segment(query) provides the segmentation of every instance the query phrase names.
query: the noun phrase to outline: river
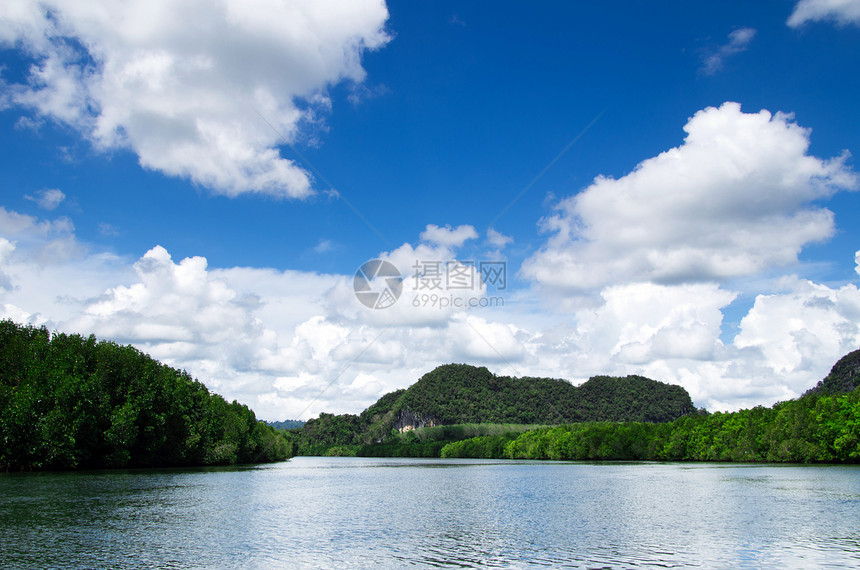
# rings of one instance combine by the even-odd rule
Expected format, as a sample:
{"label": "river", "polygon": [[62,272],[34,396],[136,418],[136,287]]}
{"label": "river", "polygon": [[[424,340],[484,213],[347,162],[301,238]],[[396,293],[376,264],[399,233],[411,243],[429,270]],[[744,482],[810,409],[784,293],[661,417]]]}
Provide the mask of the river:
{"label": "river", "polygon": [[822,566],[852,568],[860,566],[860,466],[628,463],[567,463],[510,461],[328,458],[303,457],[277,464],[229,468],[24,474],[0,474],[0,564],[5,568],[380,568],[427,567],[715,568],[744,567],[814,568]]}

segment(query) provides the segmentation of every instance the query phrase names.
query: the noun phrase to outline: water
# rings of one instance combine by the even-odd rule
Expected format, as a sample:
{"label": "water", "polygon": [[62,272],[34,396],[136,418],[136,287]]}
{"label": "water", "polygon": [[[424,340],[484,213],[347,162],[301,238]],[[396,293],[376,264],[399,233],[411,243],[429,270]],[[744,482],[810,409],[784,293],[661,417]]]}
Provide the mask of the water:
{"label": "water", "polygon": [[607,568],[767,567],[796,568],[860,566],[860,467],[696,464],[508,462],[504,461],[329,458],[297,458],[285,463],[244,468],[0,475],[0,565],[4,568],[145,568],[546,567]]}

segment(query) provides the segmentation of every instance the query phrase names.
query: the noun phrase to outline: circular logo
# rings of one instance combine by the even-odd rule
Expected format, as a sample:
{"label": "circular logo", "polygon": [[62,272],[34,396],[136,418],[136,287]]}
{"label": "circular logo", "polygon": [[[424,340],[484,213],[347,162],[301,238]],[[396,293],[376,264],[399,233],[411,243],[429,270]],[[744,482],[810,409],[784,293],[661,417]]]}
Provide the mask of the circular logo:
{"label": "circular logo", "polygon": [[401,294],[403,278],[396,266],[385,260],[374,259],[363,264],[356,272],[353,285],[356,298],[364,305],[372,309],[385,309],[395,304]]}

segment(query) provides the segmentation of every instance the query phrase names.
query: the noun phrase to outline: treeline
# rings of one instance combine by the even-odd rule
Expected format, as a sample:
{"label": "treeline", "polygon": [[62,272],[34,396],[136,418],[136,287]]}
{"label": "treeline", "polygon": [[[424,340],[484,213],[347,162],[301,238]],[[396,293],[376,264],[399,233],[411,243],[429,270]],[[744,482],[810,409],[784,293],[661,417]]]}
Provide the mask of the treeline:
{"label": "treeline", "polygon": [[[331,443],[323,445],[310,443],[304,433],[300,430],[293,431],[289,436],[299,455],[382,457],[440,457],[441,450],[448,444],[457,441],[485,436],[504,436],[513,438],[522,433],[545,426],[513,424],[458,424],[432,427],[425,427],[394,434],[382,442],[370,443],[357,443],[355,437],[349,436],[334,440],[326,439]],[[355,416],[334,416],[323,419],[322,425],[330,427]],[[346,435],[348,431],[344,430],[339,433]],[[318,433],[313,437],[320,438]]]}
{"label": "treeline", "polygon": [[440,457],[443,449],[454,442],[472,439],[481,439],[489,441],[495,439],[512,440],[520,434],[545,426],[514,424],[457,424],[433,427],[424,427],[398,434],[386,443],[363,445],[356,449],[356,455],[363,457]]}
{"label": "treeline", "polygon": [[353,455],[359,446],[390,440],[397,432],[392,429],[393,407],[405,391],[401,389],[383,396],[359,415],[321,413],[318,418],[308,420],[301,428],[286,432],[286,436],[293,446],[296,455]]}
{"label": "treeline", "polygon": [[519,435],[510,434],[479,437],[449,443],[440,450],[441,457],[573,460],[720,461],[826,463],[860,463],[860,387],[847,394],[808,394],[798,399],[777,404],[770,408],[760,407],[731,413],[695,414],[662,424],[635,422],[593,422],[565,425],[529,431]]}
{"label": "treeline", "polygon": [[345,454],[355,452],[377,455],[386,453],[425,456],[441,447],[427,442],[411,445],[399,439],[400,431],[431,426],[450,426],[468,424],[551,425],[588,421],[623,421],[666,422],[697,411],[685,389],[639,376],[616,377],[596,376],[578,387],[565,380],[542,378],[496,376],[486,368],[460,364],[438,366],[409,387],[385,395],[359,415],[323,413],[289,435],[298,455]]}
{"label": "treeline", "polygon": [[234,464],[283,460],[292,455],[292,444],[278,432],[255,418],[254,413],[244,405],[226,401],[187,374],[160,363],[132,347],[78,335],[52,334],[45,328],[22,326],[8,320],[0,321],[0,470],[83,469]]}

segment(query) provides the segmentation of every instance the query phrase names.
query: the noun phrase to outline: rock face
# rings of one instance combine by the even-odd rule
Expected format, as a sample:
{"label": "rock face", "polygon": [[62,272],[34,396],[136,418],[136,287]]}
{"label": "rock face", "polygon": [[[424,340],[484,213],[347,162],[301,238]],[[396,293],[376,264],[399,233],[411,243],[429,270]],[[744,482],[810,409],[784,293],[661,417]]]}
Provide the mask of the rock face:
{"label": "rock face", "polygon": [[807,391],[804,395],[813,394],[820,394],[824,393],[833,394],[852,392],[860,383],[860,350],[855,350],[842,357],[833,367],[829,375],[822,380],[813,388]]}
{"label": "rock face", "polygon": [[400,410],[397,418],[394,423],[393,428],[402,433],[423,427],[435,427],[437,424],[434,418],[425,418],[409,409],[408,408]]}

